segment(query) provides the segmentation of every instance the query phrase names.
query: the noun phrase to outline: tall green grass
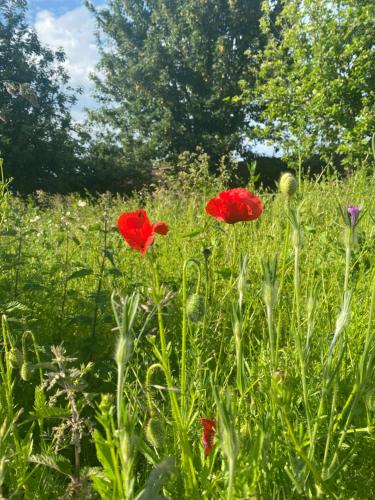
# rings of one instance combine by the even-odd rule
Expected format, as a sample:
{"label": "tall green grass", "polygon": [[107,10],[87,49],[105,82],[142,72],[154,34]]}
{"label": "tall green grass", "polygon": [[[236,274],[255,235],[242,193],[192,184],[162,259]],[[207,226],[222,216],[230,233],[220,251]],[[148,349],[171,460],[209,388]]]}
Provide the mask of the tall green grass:
{"label": "tall green grass", "polygon": [[[0,490],[5,498],[161,498],[306,498],[371,498],[375,496],[374,453],[375,382],[374,377],[375,237],[374,178],[362,169],[342,180],[331,177],[302,181],[299,193],[287,203],[280,193],[257,191],[265,206],[260,220],[229,226],[210,219],[204,211],[205,202],[225,187],[218,180],[194,179],[189,184],[126,200],[105,196],[95,200],[44,195],[22,201],[4,189],[1,193],[0,278],[0,307],[2,318],[0,413]],[[144,206],[153,220],[164,220],[171,228],[167,236],[158,238],[145,257],[127,247],[115,227],[119,213]],[[218,420],[214,449],[206,459],[201,444],[201,417]],[[351,204],[361,205],[363,216],[351,237],[340,211]]]}

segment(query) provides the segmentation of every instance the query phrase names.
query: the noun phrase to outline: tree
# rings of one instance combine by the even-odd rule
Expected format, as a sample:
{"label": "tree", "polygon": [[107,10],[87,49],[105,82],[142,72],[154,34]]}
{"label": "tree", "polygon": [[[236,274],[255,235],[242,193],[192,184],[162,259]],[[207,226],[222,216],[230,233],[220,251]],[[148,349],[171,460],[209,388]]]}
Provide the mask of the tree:
{"label": "tree", "polygon": [[44,189],[50,191],[68,191],[74,189],[79,167],[77,157],[78,143],[72,138],[72,123],[69,108],[76,101],[72,91],[68,86],[68,77],[63,68],[64,54],[61,50],[54,52],[41,45],[34,30],[30,29],[25,20],[26,1],[22,0],[3,0],[0,5],[0,156],[4,157],[7,176],[13,177],[12,187],[23,193],[28,193],[38,189]]}
{"label": "tree", "polygon": [[251,100],[255,98],[262,109],[260,133],[262,137],[269,138],[283,149],[285,157],[291,160],[310,158],[317,154],[327,160],[331,160],[338,155],[347,162],[366,157],[370,151],[375,115],[374,47],[373,42],[375,23],[375,3],[370,0],[282,0],[282,9],[274,25],[270,19],[272,12],[272,2],[265,0],[263,4],[264,14],[262,21],[262,29],[268,40],[265,50],[260,54],[261,63],[255,94],[252,90],[252,80],[243,94]]}
{"label": "tree", "polygon": [[92,122],[100,125],[100,132],[112,134],[112,145],[114,149],[122,148],[122,163],[125,169],[134,168],[142,172],[148,171],[155,160],[176,162],[179,154],[201,148],[210,156],[213,165],[217,165],[221,156],[244,152],[243,135],[256,111],[250,102],[245,106],[231,99],[240,92],[239,80],[244,76],[249,61],[245,51],[256,54],[261,44],[258,20],[261,14],[260,0],[111,0],[106,8],[96,10],[91,4],[90,9],[95,13],[98,25],[101,56],[95,80],[98,100],[103,104],[99,111],[91,113]]}

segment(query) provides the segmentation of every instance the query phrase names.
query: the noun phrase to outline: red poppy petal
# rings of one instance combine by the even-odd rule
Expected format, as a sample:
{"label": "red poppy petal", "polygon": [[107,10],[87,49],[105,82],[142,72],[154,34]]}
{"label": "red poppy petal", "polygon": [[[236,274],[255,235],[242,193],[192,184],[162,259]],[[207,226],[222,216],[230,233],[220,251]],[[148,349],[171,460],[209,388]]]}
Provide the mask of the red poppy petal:
{"label": "red poppy petal", "polygon": [[216,420],[203,418],[200,418],[199,420],[204,427],[205,430],[210,430],[216,427]]}
{"label": "red poppy petal", "polygon": [[124,213],[119,216],[117,223],[118,228],[125,241],[129,244],[130,247],[139,251],[144,254],[149,246],[153,243],[154,239],[153,230],[148,218],[146,211],[139,209],[134,212]]}
{"label": "red poppy petal", "polygon": [[206,205],[205,209],[207,213],[218,220],[226,222],[225,221],[225,207],[222,201],[218,198],[211,198]]}
{"label": "red poppy petal", "polygon": [[202,423],[202,424],[204,428],[203,430],[202,439],[202,443],[204,450],[205,456],[207,457],[210,453],[212,449],[214,444],[215,432],[216,425],[217,425],[215,420],[202,418],[198,420]]}
{"label": "red poppy petal", "polygon": [[167,234],[169,230],[169,226],[166,223],[162,222],[157,222],[153,224],[153,230],[158,234],[162,235],[166,235]]}
{"label": "red poppy petal", "polygon": [[262,212],[263,206],[260,200],[251,192],[244,188],[235,188],[230,190],[221,192],[218,198],[214,198],[209,201],[206,206],[206,212],[217,219],[228,223],[233,224],[242,221],[248,221],[257,219]]}
{"label": "red poppy petal", "polygon": [[261,214],[263,210],[263,205],[261,201],[255,195],[251,200],[247,207],[249,220],[253,220],[258,219]]}

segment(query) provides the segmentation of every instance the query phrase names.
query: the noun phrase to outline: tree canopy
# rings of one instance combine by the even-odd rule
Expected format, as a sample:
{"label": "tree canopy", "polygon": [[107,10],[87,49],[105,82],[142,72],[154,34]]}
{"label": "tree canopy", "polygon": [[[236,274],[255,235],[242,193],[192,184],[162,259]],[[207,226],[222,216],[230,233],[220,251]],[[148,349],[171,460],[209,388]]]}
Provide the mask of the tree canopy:
{"label": "tree canopy", "polygon": [[68,76],[63,68],[64,56],[63,51],[52,51],[41,44],[35,31],[29,27],[25,19],[26,4],[25,0],[3,0],[0,5],[0,154],[5,161],[7,175],[14,178],[12,185],[16,190],[26,193],[42,188],[51,191],[68,191],[75,188],[74,180],[77,173],[77,144],[71,135],[72,127],[70,108],[75,101],[74,93],[68,86]]}
{"label": "tree canopy", "polygon": [[112,139],[114,149],[120,145],[123,150],[123,164],[129,168],[148,169],[154,160],[175,160],[182,151],[195,151],[197,147],[205,150],[215,166],[221,156],[244,152],[243,133],[250,123],[256,111],[250,102],[245,105],[230,100],[240,92],[239,82],[248,70],[248,66],[256,63],[245,55],[246,50],[254,55],[261,46],[259,24],[261,0],[111,0],[105,8],[96,10],[91,6],[98,22],[101,57],[95,79],[98,98],[102,106],[100,110],[91,114],[92,121],[113,132]]}
{"label": "tree canopy", "polygon": [[244,93],[252,102],[255,98],[263,110],[260,117],[260,136],[271,139],[282,148],[287,158],[308,158],[318,154],[327,161],[338,155],[350,162],[369,154],[375,118],[375,84],[374,73],[375,57],[374,44],[375,22],[375,3],[371,0],[283,0],[281,12],[273,23],[272,18],[273,3],[267,0],[263,4],[262,31],[268,39],[265,50],[260,53],[260,66],[255,93],[252,80]]}

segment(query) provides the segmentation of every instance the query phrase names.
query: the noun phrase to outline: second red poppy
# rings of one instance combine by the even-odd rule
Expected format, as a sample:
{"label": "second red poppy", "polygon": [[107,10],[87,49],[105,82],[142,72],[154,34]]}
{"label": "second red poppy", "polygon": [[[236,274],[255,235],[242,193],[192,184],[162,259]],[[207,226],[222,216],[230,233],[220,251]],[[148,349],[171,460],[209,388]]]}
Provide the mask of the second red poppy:
{"label": "second red poppy", "polygon": [[251,221],[259,218],[263,210],[263,205],[259,198],[245,188],[235,188],[227,191],[221,192],[217,198],[213,198],[209,200],[206,206],[206,212],[217,220],[232,224],[243,221]]}

